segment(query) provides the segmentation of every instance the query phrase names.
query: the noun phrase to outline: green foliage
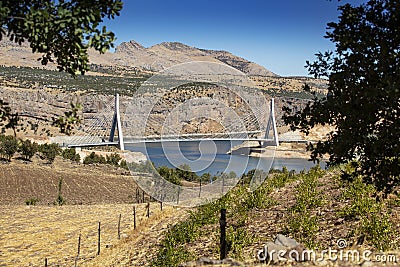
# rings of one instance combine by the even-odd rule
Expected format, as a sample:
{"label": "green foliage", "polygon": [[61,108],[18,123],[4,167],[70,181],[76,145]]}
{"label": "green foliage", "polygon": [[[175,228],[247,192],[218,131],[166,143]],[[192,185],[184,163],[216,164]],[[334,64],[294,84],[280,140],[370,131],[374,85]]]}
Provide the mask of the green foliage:
{"label": "green foliage", "polygon": [[129,170],[128,165],[126,160],[121,160],[120,165],[120,167],[124,169]]}
{"label": "green foliage", "polygon": [[64,149],[61,154],[64,159],[67,159],[75,162],[79,162],[81,158],[79,154],[77,153],[76,152],[75,148],[66,148],[68,149]]}
{"label": "green foliage", "polygon": [[161,166],[157,168],[157,172],[166,180],[174,184],[179,185],[181,186],[182,184],[181,178],[179,177],[177,172],[173,169],[169,168],[165,166]]}
{"label": "green foliage", "polygon": [[58,186],[58,195],[56,201],[55,200],[54,205],[56,205],[61,206],[65,204],[66,202],[62,195],[62,188],[63,178],[60,178]]}
{"label": "green foliage", "polygon": [[368,216],[364,216],[361,221],[361,224],[359,230],[360,235],[364,237],[377,249],[381,251],[386,251],[393,248],[393,241],[397,236],[392,223],[389,218],[389,214],[383,214],[379,212],[374,212]]}
{"label": "green foliage", "polygon": [[[96,76],[88,75],[73,77],[66,73],[56,71],[37,68],[23,67],[12,67],[0,66],[0,72],[4,80],[10,82],[15,81],[20,88],[26,88],[28,89],[37,86],[40,88],[45,88],[50,84],[60,90],[68,92],[74,92],[81,91],[91,93],[98,93],[108,95],[113,95],[117,92],[121,95],[125,95],[132,96],[144,81],[149,78],[149,74],[141,73],[136,76],[121,75],[121,73],[116,73],[117,76]],[[100,84],[102,85],[99,87],[93,85]]]}
{"label": "green foliage", "polygon": [[121,160],[122,159],[120,155],[116,153],[114,153],[110,155],[106,155],[106,163],[111,165],[118,166],[119,166],[119,163]]}
{"label": "green foliage", "polygon": [[48,163],[52,164],[57,156],[59,155],[61,150],[58,144],[54,144],[43,144],[39,145],[39,149],[38,150],[41,154],[43,158],[45,158],[48,162]]}
{"label": "green foliage", "polygon": [[0,125],[1,133],[4,134],[7,128],[8,129],[12,129],[14,133],[14,136],[16,136],[16,129],[18,126],[19,118],[20,120],[18,113],[12,113],[12,111],[8,103],[0,99]]}
{"label": "green foliage", "polygon": [[235,229],[231,226],[227,229],[227,234],[226,238],[228,245],[228,250],[231,256],[238,259],[243,260],[243,249],[247,246],[251,245],[253,243],[254,239],[253,237],[248,234],[246,230],[242,227]]}
{"label": "green foliage", "polygon": [[314,126],[327,124],[336,126],[336,131],[329,134],[326,141],[321,141],[309,147],[312,152],[312,159],[319,159],[323,154],[328,153],[332,164],[342,164],[357,158],[361,165],[357,170],[369,183],[374,184],[379,191],[390,192],[395,186],[400,184],[400,107],[399,102],[400,96],[399,83],[400,79],[399,64],[399,22],[400,6],[397,0],[379,0],[367,2],[359,6],[344,5],[339,8],[341,13],[338,22],[328,24],[328,31],[327,36],[336,46],[335,52],[318,53],[316,62],[307,62],[308,69],[311,74],[317,77],[325,76],[329,78],[328,94],[323,98],[309,103],[302,111],[296,112],[286,107],[284,121],[291,125],[291,129],[298,129],[306,133]]}
{"label": "green foliage", "polygon": [[308,173],[300,172],[300,182],[296,187],[296,204],[289,209],[290,215],[288,222],[288,230],[292,234],[309,248],[314,248],[318,245],[315,240],[316,235],[319,229],[318,222],[320,216],[313,214],[312,210],[323,205],[323,197],[322,193],[318,188],[318,179],[323,176],[324,172],[319,166],[315,167],[310,169]]}
{"label": "green foliage", "polygon": [[31,141],[27,139],[20,142],[19,149],[19,151],[24,158],[26,160],[30,160],[35,154],[38,150],[39,145],[35,142],[31,142]]}
{"label": "green foliage", "polygon": [[378,212],[382,208],[381,203],[377,202],[372,196],[376,193],[376,188],[372,185],[370,185],[363,183],[361,175],[352,182],[344,183],[343,187],[344,189],[341,196],[342,199],[347,201],[349,203],[343,209],[339,211],[338,215],[345,218],[348,220],[356,220],[365,215]]}
{"label": "green foliage", "polygon": [[[184,245],[187,243],[196,241],[198,237],[207,234],[212,234],[208,231],[204,231],[204,226],[213,225],[213,229],[217,232],[221,209],[227,209],[227,220],[230,226],[227,230],[228,256],[236,257],[240,259],[244,248],[252,243],[254,239],[246,230],[246,223],[249,217],[249,213],[255,208],[266,208],[276,204],[269,195],[276,186],[281,187],[287,182],[292,181],[295,177],[287,172],[282,174],[277,174],[271,177],[260,188],[253,192],[249,191],[246,183],[240,184],[219,199],[207,204],[197,207],[195,211],[190,212],[188,219],[175,225],[170,228],[161,244],[161,248],[158,252],[157,256],[152,263],[152,266],[178,266],[183,262],[191,260],[195,257],[185,250]],[[241,180],[250,182],[250,177],[255,174],[255,169],[242,176]],[[168,168],[161,168],[167,171],[172,170]]]}
{"label": "green foliage", "polygon": [[197,181],[199,180],[199,176],[196,173],[192,172],[190,166],[186,164],[178,166],[175,171],[177,176],[181,179],[188,181]]}
{"label": "green foliage", "polygon": [[323,202],[323,196],[321,192],[318,188],[319,182],[318,184],[318,179],[322,177],[325,172],[319,168],[321,167],[317,166],[310,169],[308,173],[304,173],[304,172],[300,174],[300,182],[296,189],[296,204],[293,208],[294,211],[300,213],[321,206]]}
{"label": "green foliage", "polygon": [[352,161],[351,163],[344,165],[342,168],[343,173],[348,177],[354,177],[348,181],[343,182],[343,190],[341,195],[341,199],[347,205],[338,212],[339,216],[343,217],[347,220],[358,220],[361,222],[355,230],[354,228],[354,234],[357,234],[359,240],[366,240],[371,243],[374,247],[380,250],[387,250],[393,248],[393,241],[396,234],[392,223],[390,220],[387,207],[386,202],[382,200],[380,201],[375,197],[377,192],[376,188],[373,185],[364,183],[362,177],[356,173],[357,163]]}
{"label": "green foliage", "polygon": [[11,161],[11,159],[18,150],[18,143],[17,139],[13,136],[8,136],[0,135],[0,155],[5,158],[9,161]]}
{"label": "green foliage", "polygon": [[98,155],[94,152],[93,152],[88,156],[86,156],[83,162],[85,164],[97,164],[95,163],[102,164],[106,164],[106,160],[103,155]]}
{"label": "green foliage", "polygon": [[104,18],[111,19],[118,16],[123,4],[121,0],[91,1],[87,0],[81,1],[24,1],[18,4],[13,1],[8,0],[0,2],[0,40],[6,35],[13,41],[20,44],[26,40],[29,41],[33,53],[37,52],[42,54],[41,62],[44,66],[49,62],[56,61],[59,70],[75,75],[80,72],[82,74],[89,69],[88,60],[88,49],[93,48],[101,53],[104,53],[113,46],[113,41],[115,40],[114,33],[107,30],[105,26],[99,28]]}
{"label": "green foliage", "polygon": [[128,170],[130,167],[132,171],[142,172],[145,171],[150,171],[149,167],[146,162],[145,164],[138,164],[133,162],[128,164],[125,159],[124,161],[118,153],[113,153],[109,155],[106,155],[106,157],[99,155],[94,152],[93,151],[90,155],[86,156],[84,160],[83,161],[84,164],[108,164],[113,166],[117,166]]}
{"label": "green foliage", "polygon": [[300,213],[293,210],[289,216],[291,216],[288,222],[289,231],[297,238],[308,248],[312,249],[316,248],[318,244],[315,240],[316,235],[319,229],[318,222],[318,218],[316,215],[312,215],[310,211],[307,210]]}
{"label": "green foliage", "polygon": [[78,103],[76,104],[71,103],[71,110],[65,112],[63,117],[61,116],[53,121],[52,125],[60,128],[60,132],[65,134],[69,136],[70,135],[71,135],[76,125],[78,125],[81,123],[81,119],[78,113],[82,108],[81,104]]}
{"label": "green foliage", "polygon": [[154,167],[152,163],[153,162],[147,161],[140,163],[131,162],[127,163],[128,168],[133,172],[141,172],[150,173],[154,171]]}
{"label": "green foliage", "polygon": [[39,200],[39,199],[34,197],[29,199],[28,199],[25,201],[26,205],[31,206],[35,206]]}

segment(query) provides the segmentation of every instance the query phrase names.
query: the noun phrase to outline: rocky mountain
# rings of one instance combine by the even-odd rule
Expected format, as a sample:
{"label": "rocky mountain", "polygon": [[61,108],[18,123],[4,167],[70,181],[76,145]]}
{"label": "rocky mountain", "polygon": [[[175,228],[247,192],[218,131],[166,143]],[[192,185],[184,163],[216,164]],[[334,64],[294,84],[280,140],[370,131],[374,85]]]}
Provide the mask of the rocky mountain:
{"label": "rocky mountain", "polygon": [[[122,43],[116,47],[115,52],[108,52],[104,54],[100,54],[96,51],[89,51],[90,62],[93,64],[108,67],[121,67],[138,68],[143,70],[156,72],[170,67],[177,64],[194,61],[206,61],[223,63],[233,67],[251,76],[263,76],[276,77],[277,75],[263,67],[226,51],[207,50],[189,46],[178,42],[164,42],[147,48],[137,42],[132,40],[132,41]],[[41,56],[37,54],[32,54],[29,44],[25,43],[21,46],[9,41],[4,40],[0,42],[0,65],[13,66],[43,67],[37,59]],[[49,64],[46,68],[51,69],[55,69],[55,65]]]}
{"label": "rocky mountain", "polygon": [[121,43],[116,49],[115,56],[118,57],[123,57],[135,64],[137,67],[141,67],[148,70],[158,71],[169,67],[176,64],[194,61],[200,61],[221,62],[233,67],[249,75],[266,76],[277,76],[277,75],[263,67],[226,51],[210,50],[193,47],[177,42],[165,42],[146,48],[134,41]]}

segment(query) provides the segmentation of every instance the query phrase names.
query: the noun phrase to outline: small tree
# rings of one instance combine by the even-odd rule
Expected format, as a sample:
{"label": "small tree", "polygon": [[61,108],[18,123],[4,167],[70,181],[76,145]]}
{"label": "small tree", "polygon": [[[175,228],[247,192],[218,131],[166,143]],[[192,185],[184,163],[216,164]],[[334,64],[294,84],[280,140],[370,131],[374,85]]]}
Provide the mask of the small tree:
{"label": "small tree", "polygon": [[79,162],[81,158],[79,154],[77,153],[76,152],[75,148],[68,148],[63,150],[61,155],[62,155],[63,159],[64,158],[72,161]]}
{"label": "small tree", "polygon": [[115,166],[119,166],[119,163],[121,160],[122,159],[120,155],[116,153],[114,153],[110,155],[106,155],[106,160],[107,164],[113,165]]}
{"label": "small tree", "polygon": [[31,142],[31,141],[27,139],[20,142],[19,151],[24,158],[26,160],[30,160],[35,154],[38,150],[38,144],[35,142]]}
{"label": "small tree", "polygon": [[1,154],[9,161],[11,161],[11,159],[18,150],[18,143],[17,139],[13,136],[0,136],[0,154]]}
{"label": "small tree", "polygon": [[53,163],[56,157],[56,156],[60,154],[60,147],[56,144],[43,144],[39,146],[39,152],[42,154],[43,158],[47,159],[48,163],[51,164]]}
{"label": "small tree", "polygon": [[62,188],[63,178],[60,178],[58,186],[58,195],[56,200],[54,204],[57,205],[61,206],[65,204],[66,202],[62,195]]}
{"label": "small tree", "polygon": [[4,134],[7,128],[8,129],[12,129],[15,137],[16,135],[16,128],[18,127],[20,118],[18,114],[19,113],[12,113],[11,106],[10,108],[9,103],[5,102],[4,101],[0,99],[0,125],[1,133]]}

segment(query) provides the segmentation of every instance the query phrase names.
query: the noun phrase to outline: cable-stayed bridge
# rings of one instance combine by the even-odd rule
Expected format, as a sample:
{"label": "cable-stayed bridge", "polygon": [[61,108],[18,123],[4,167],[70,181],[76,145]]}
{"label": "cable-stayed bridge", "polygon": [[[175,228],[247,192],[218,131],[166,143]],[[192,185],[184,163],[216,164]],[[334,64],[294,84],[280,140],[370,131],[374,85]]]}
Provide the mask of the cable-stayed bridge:
{"label": "cable-stayed bridge", "polygon": [[[210,104],[203,99],[199,99],[191,103],[191,107],[183,106],[173,112],[166,118],[156,114],[146,114],[144,119],[142,114],[136,114],[136,109],[132,110],[126,109],[125,112],[121,112],[120,103],[120,98],[117,93],[112,100],[102,103],[102,108],[101,112],[96,112],[85,118],[86,123],[80,130],[80,134],[73,136],[55,137],[52,142],[56,142],[65,147],[84,147],[107,146],[117,146],[120,150],[125,150],[125,145],[141,143],[172,142],[184,142],[209,140],[218,141],[257,141],[261,147],[274,146],[279,146],[279,140],[274,108],[274,99],[271,99],[268,107],[256,107],[253,112],[245,113],[243,111],[240,117],[229,110],[223,114],[224,118],[224,124],[230,126],[222,132],[206,133],[181,133],[181,129],[170,121],[180,121],[176,118],[180,116],[186,109],[203,107]],[[144,129],[137,134],[130,130],[134,128],[141,128]],[[212,103],[215,111],[218,104]],[[247,129],[249,125],[254,129]],[[168,119],[170,123],[165,123]],[[295,140],[298,142],[303,140]],[[136,119],[136,121],[130,121]]]}

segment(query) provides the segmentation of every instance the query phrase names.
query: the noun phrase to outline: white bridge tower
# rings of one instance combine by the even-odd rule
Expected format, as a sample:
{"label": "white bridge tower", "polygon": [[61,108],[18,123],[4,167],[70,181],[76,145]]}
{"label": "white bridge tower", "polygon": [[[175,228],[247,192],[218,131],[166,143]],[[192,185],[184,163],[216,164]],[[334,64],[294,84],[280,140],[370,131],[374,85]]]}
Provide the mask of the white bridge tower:
{"label": "white bridge tower", "polygon": [[114,115],[111,129],[109,138],[109,142],[114,142],[115,131],[117,127],[118,133],[118,145],[120,150],[124,150],[124,140],[122,130],[121,120],[120,116],[119,101],[119,95],[118,92],[115,96],[115,104]]}

